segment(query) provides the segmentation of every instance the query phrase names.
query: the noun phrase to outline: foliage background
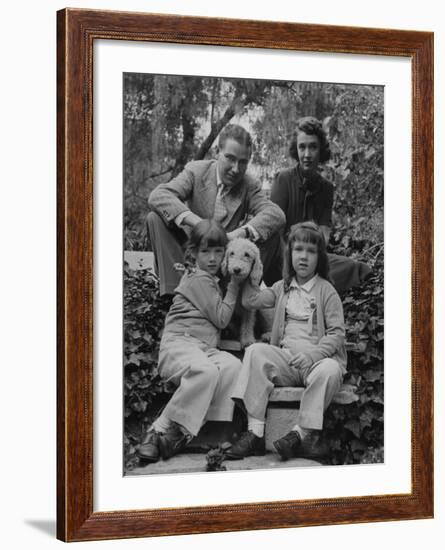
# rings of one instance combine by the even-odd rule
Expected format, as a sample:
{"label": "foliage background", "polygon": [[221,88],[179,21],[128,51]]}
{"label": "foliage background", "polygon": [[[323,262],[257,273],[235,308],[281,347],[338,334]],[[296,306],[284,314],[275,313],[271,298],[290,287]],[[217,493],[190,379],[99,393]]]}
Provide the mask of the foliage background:
{"label": "foliage background", "polygon": [[[298,117],[311,115],[321,119],[330,139],[332,159],[322,167],[323,175],[335,185],[334,221],[329,250],[368,262],[373,268],[373,274],[364,287],[352,289],[343,296],[348,340],[363,343],[364,353],[349,353],[347,381],[357,386],[360,401],[347,406],[330,405],[326,419],[326,431],[332,447],[332,463],[382,462],[383,458],[383,262],[384,130],[383,87],[374,86],[155,75],[127,73],[124,79],[124,234],[126,251],[151,249],[144,222],[147,212],[147,199],[153,188],[175,176],[192,159],[213,158],[216,154],[216,141],[221,130],[228,122],[242,124],[252,133],[254,150],[249,168],[268,192],[276,172],[294,163],[288,156],[288,146]],[[127,469],[136,464],[134,451],[145,425],[150,422],[163,403],[162,385],[156,371],[158,346],[164,318],[169,304],[158,297],[156,276],[150,271],[131,271],[127,265],[124,275],[124,330],[125,452]]]}

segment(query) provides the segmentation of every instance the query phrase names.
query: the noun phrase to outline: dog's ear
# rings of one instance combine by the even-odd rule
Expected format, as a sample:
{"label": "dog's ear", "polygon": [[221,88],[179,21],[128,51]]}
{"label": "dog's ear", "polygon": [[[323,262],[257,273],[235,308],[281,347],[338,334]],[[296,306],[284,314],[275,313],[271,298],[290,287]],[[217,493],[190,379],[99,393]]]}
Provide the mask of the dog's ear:
{"label": "dog's ear", "polygon": [[228,271],[228,251],[227,248],[220,268],[220,269],[223,276],[226,276]]}
{"label": "dog's ear", "polygon": [[260,257],[259,251],[257,248],[254,261],[250,274],[250,279],[253,285],[259,285],[262,278],[263,272],[263,268],[262,263]]}

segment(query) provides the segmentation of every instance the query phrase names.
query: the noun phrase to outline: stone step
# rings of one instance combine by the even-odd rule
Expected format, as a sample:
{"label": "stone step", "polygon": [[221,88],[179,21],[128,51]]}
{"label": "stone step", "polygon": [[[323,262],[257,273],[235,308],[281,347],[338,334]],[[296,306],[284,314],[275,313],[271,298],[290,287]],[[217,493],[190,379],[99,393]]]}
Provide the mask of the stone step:
{"label": "stone step", "polygon": [[[206,458],[206,454],[184,453],[173,457],[166,461],[161,461],[133,469],[125,474],[127,476],[152,475],[183,473],[190,473],[205,472],[207,464]],[[259,457],[248,457],[242,460],[236,461],[224,461],[223,464],[228,471],[257,470],[267,470],[279,468],[292,468],[322,466],[316,461],[301,458],[297,458],[286,461],[282,461],[276,453],[266,453],[266,455]]]}
{"label": "stone step", "polygon": [[[290,404],[300,402],[305,387],[275,387],[272,391],[269,398],[269,403],[286,403]],[[359,396],[355,392],[357,388],[355,386],[348,384],[343,384],[339,391],[334,396],[333,403],[342,404],[349,404],[359,400]]]}
{"label": "stone step", "polygon": [[153,252],[147,251],[124,251],[124,261],[128,263],[130,269],[136,270],[149,269],[153,269],[154,257]]}
{"label": "stone step", "polygon": [[[222,339],[219,345],[219,349],[226,351],[233,352],[238,352],[242,351],[240,342],[238,340],[230,339]],[[354,342],[346,341],[345,345],[346,351],[358,353],[363,353],[366,349],[366,342],[360,342],[358,343]]]}

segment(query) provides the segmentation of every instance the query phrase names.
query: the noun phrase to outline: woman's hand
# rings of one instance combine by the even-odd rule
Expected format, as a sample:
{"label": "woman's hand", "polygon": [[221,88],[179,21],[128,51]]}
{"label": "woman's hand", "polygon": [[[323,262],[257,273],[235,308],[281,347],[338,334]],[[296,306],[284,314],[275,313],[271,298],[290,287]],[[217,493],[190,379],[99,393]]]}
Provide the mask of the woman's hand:
{"label": "woman's hand", "polygon": [[306,353],[302,352],[298,352],[298,353],[291,357],[288,364],[292,367],[297,368],[309,368],[313,363],[311,359]]}

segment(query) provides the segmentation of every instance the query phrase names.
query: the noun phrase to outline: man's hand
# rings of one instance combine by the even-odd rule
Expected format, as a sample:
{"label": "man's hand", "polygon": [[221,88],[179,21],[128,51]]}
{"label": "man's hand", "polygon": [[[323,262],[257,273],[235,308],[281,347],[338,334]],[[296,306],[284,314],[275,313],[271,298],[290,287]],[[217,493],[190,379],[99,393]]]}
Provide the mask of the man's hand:
{"label": "man's hand", "polygon": [[237,238],[246,238],[246,232],[244,228],[242,227],[240,228],[238,228],[226,234],[229,240],[229,241],[234,239]]}
{"label": "man's hand", "polygon": [[191,228],[192,228],[203,219],[201,218],[192,212],[190,212],[184,219],[182,222],[182,225],[185,225]]}
{"label": "man's hand", "polygon": [[293,356],[289,361],[289,365],[295,368],[309,368],[313,363],[309,356],[305,353],[303,352],[299,352]]}

